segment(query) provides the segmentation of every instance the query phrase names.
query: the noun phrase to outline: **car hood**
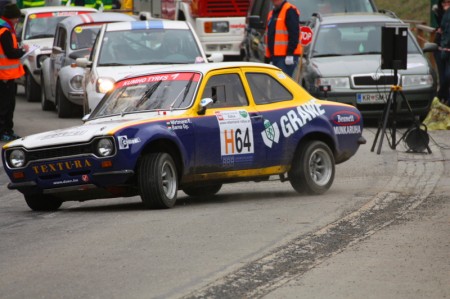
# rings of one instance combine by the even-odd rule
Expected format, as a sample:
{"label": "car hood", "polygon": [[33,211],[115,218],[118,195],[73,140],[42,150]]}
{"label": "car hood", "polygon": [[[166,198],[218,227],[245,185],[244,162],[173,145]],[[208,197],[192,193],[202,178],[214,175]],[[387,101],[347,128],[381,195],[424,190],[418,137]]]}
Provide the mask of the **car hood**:
{"label": "car hood", "polygon": [[109,136],[111,131],[117,131],[131,124],[136,124],[137,121],[151,121],[155,119],[166,117],[177,116],[184,113],[184,111],[166,111],[163,117],[157,110],[156,112],[150,112],[127,114],[123,116],[113,116],[105,118],[91,120],[82,125],[35,134],[24,137],[8,143],[5,147],[23,146],[28,149],[31,149],[44,146],[49,147],[57,145],[62,145],[87,142],[96,136]]}
{"label": "car hood", "polygon": [[45,49],[49,50],[52,48],[53,42],[53,38],[43,38],[41,39],[37,39],[25,40],[24,39],[23,44],[34,45],[38,46],[40,49],[41,50],[45,50]]}
{"label": "car hood", "polygon": [[133,120],[127,119],[122,120],[112,121],[105,122],[89,123],[83,125],[61,129],[30,135],[12,142],[7,145],[8,147],[17,146],[23,146],[28,149],[31,149],[45,145],[45,147],[83,142],[88,142],[92,137],[105,135],[111,130],[122,126],[126,123]]}
{"label": "car hood", "polygon": [[[353,56],[346,56],[314,58],[311,58],[311,66],[317,70],[321,77],[337,76],[347,76],[360,74],[381,73],[390,73],[393,71],[389,69],[381,69],[381,55],[355,55]],[[398,70],[399,74],[426,74],[430,73],[428,62],[424,58],[421,54],[410,54],[407,58],[407,70]]]}
{"label": "car hood", "polygon": [[168,68],[172,65],[132,65],[130,66],[121,66],[101,67],[97,67],[96,70],[98,77],[108,77],[113,79],[116,81],[132,74],[140,73],[145,72],[152,71],[156,69],[163,69]]}

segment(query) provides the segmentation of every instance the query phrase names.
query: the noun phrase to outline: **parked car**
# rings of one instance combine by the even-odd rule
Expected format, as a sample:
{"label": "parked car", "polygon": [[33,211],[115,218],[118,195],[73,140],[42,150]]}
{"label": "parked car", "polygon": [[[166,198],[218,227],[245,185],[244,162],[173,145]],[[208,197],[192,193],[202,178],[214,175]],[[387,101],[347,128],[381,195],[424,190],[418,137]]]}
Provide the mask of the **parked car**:
{"label": "parked car", "polygon": [[[247,22],[245,37],[241,46],[241,51],[245,61],[264,61],[265,49],[264,35],[267,22],[267,17],[269,13],[273,8],[271,0],[251,0],[246,22]],[[295,5],[300,10],[300,17],[299,22],[303,24],[307,23],[311,18],[314,13],[318,13],[325,14],[343,12],[376,12],[377,9],[373,0],[289,0],[289,2]]]}
{"label": "parked car", "polygon": [[[182,21],[157,20],[149,21],[112,23],[103,25],[89,58],[77,58],[77,65],[85,68],[85,78],[83,82],[85,94],[84,105],[84,114],[90,113],[100,101],[104,94],[112,88],[115,81],[127,75],[147,69],[151,66],[155,68],[163,65],[207,62],[207,58],[195,32],[188,22]],[[223,53],[213,53],[209,59],[219,62],[223,60]]]}
{"label": "parked car", "polygon": [[[382,28],[387,24],[403,24],[401,20],[393,16],[384,14],[342,14],[318,16],[312,20],[314,36],[311,44],[305,48],[299,81],[313,96],[339,102],[350,104],[358,108],[366,119],[380,117],[387,101],[392,85],[401,85],[403,94],[411,106],[413,113],[423,119],[427,114],[436,92],[437,84],[436,74],[430,63],[411,32],[407,30],[407,69],[398,69],[398,81],[395,77],[393,69],[381,69],[381,58]],[[406,102],[399,95],[396,107],[399,117],[411,116]],[[437,49],[436,45],[428,44],[423,51],[432,51]]]}
{"label": "parked car", "polygon": [[147,208],[170,208],[175,205],[179,188],[191,196],[211,196],[220,191],[222,184],[243,181],[264,181],[277,176],[283,181],[289,181],[295,191],[321,195],[331,187],[335,174],[335,165],[351,158],[365,140],[362,136],[363,125],[359,111],[352,106],[315,99],[293,80],[279,69],[268,64],[241,62],[178,65],[127,77],[115,83],[114,90],[108,93],[81,126],[40,133],[16,140],[5,145],[2,152],[4,168],[11,181],[7,188],[22,192],[29,207],[34,210],[54,210],[59,208],[63,201],[132,196],[139,195]]}
{"label": "parked car", "polygon": [[98,12],[93,8],[88,8],[76,6],[44,6],[46,7],[25,8],[21,9],[21,16],[15,28],[21,45],[26,44],[39,47],[39,50],[32,53],[22,61],[26,74],[16,81],[19,85],[23,85],[25,89],[25,94],[27,101],[32,102],[40,101],[41,90],[40,85],[41,64],[44,59],[50,56],[54,36],[57,24],[62,20],[70,16],[81,14]]}
{"label": "parked car", "polygon": [[51,110],[56,107],[59,118],[68,117],[76,115],[81,115],[84,94],[82,86],[82,82],[84,69],[70,66],[77,58],[89,55],[99,30],[102,24],[112,22],[136,20],[133,16],[115,12],[102,12],[104,13],[86,14],[69,17],[59,22],[56,29],[54,41],[50,57],[46,59],[42,62],[41,76],[41,105],[43,110]]}

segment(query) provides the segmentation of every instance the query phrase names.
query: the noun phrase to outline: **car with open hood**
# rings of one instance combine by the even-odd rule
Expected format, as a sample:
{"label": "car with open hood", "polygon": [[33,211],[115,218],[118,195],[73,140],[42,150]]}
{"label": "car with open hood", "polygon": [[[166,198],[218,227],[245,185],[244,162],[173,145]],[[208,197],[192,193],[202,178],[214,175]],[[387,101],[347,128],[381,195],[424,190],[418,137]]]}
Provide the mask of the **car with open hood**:
{"label": "car with open hood", "polygon": [[315,99],[291,78],[274,66],[259,63],[223,62],[170,66],[162,67],[152,72],[130,76],[116,82],[113,90],[107,93],[91,114],[85,117],[84,125],[30,135],[3,145],[2,156],[4,168],[11,181],[7,188],[22,192],[29,207],[34,210],[56,210],[65,201],[80,201],[102,198],[140,196],[146,208],[171,208],[176,204],[178,189],[191,196],[211,196],[219,192],[223,184],[246,181],[260,182],[275,179],[288,182],[299,193],[322,194],[331,188],[335,175],[335,164],[344,162],[351,158],[365,141],[362,135],[363,122],[359,111],[352,106],[334,102]]}

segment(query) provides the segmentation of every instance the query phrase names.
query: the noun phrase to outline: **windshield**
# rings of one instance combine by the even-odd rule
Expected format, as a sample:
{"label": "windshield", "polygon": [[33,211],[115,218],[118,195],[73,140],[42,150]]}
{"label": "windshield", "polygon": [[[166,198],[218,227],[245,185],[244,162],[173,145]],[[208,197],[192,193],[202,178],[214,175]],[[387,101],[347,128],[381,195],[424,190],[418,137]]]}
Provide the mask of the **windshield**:
{"label": "windshield", "polygon": [[97,34],[99,31],[102,24],[84,24],[78,26],[74,28],[71,35],[70,44],[70,48],[73,50],[77,50],[81,49],[92,48],[96,38]]}
{"label": "windshield", "polygon": [[128,65],[159,64],[189,63],[204,62],[202,56],[201,52],[193,35],[190,30],[174,29],[146,29],[142,30],[110,31],[105,32],[99,57],[98,66]]}
{"label": "windshield", "polygon": [[105,117],[106,116],[145,111],[166,110],[185,109],[189,107],[192,103],[197,86],[200,79],[200,74],[196,73],[164,73],[162,74],[156,74],[123,80],[117,83],[113,92],[106,95],[92,113],[91,118]]}
{"label": "windshield", "polygon": [[52,37],[54,36],[56,28],[57,23],[68,16],[59,16],[53,17],[52,13],[42,13],[38,14],[33,14],[28,17],[27,26],[25,30],[24,40]]}
{"label": "windshield", "polygon": [[[320,57],[335,56],[352,55],[381,54],[381,28],[386,23],[351,23],[349,24],[342,24],[324,25],[320,27],[315,43],[312,50],[312,57]],[[414,42],[410,33],[408,39],[408,54],[421,53]]]}
{"label": "windshield", "polygon": [[370,0],[315,0],[311,1],[307,0],[290,0],[289,2],[293,3],[300,11],[300,21],[304,21],[309,20],[313,13],[318,12],[322,14],[336,13],[343,12],[374,12],[375,9]]}

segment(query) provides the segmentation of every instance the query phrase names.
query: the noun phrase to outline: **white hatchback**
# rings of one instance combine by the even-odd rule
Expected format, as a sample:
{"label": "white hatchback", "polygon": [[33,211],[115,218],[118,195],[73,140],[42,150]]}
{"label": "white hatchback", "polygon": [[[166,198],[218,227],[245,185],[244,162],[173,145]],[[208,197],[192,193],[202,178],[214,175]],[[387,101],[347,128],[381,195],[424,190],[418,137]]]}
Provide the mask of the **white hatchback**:
{"label": "white hatchback", "polygon": [[[85,92],[84,107],[84,114],[88,114],[93,110],[103,97],[113,86],[116,81],[126,76],[148,70],[152,68],[160,68],[166,65],[196,63],[206,63],[208,60],[192,27],[187,22],[181,21],[160,20],[156,20],[113,23],[103,25],[93,48],[90,58],[77,58],[77,65],[85,68],[84,85]],[[219,62],[223,60],[223,55],[215,52],[209,59],[210,61]]]}

